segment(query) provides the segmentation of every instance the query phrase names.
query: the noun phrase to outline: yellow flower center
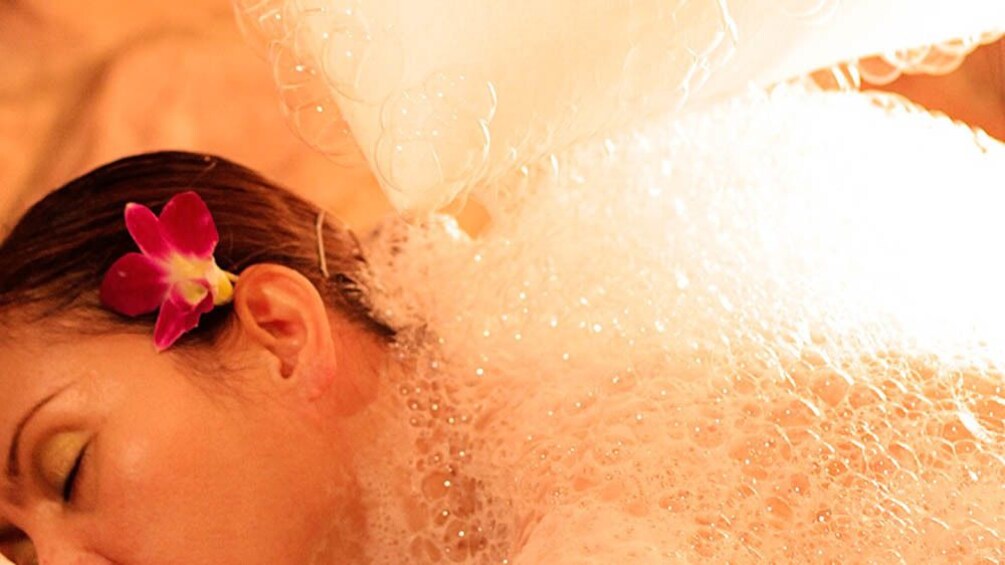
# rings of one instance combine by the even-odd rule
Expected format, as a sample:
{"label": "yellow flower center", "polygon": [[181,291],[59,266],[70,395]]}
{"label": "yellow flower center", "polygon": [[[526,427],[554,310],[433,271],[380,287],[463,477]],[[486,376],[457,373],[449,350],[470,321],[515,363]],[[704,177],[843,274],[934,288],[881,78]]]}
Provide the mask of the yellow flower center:
{"label": "yellow flower center", "polygon": [[205,298],[207,290],[195,281],[204,280],[209,284],[213,297],[214,305],[222,305],[230,302],[233,297],[236,276],[221,269],[215,262],[214,258],[204,259],[176,255],[172,255],[168,263],[170,284],[177,285],[185,300],[191,304],[197,304]]}

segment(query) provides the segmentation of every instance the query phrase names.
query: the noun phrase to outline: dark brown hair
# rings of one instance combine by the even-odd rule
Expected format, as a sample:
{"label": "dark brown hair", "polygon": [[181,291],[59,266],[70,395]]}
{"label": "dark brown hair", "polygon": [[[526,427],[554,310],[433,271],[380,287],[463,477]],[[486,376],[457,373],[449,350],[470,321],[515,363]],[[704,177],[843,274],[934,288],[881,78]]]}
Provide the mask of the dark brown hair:
{"label": "dark brown hair", "polygon": [[[365,285],[367,266],[355,236],[348,230],[326,221],[322,231],[328,277],[322,273],[316,229],[320,208],[267,180],[251,170],[219,157],[181,152],[159,152],[130,157],[107,164],[72,181],[35,204],[18,222],[0,246],[0,314],[26,314],[19,322],[36,323],[55,318],[87,321],[76,326],[97,331],[138,329],[152,332],[155,314],[132,319],[107,312],[99,303],[98,290],[105,273],[119,256],[138,249],[126,229],[123,216],[125,203],[142,203],[158,213],[166,202],[181,191],[193,190],[201,196],[213,215],[221,238],[215,256],[220,267],[236,274],[252,264],[267,262],[283,265],[300,272],[312,282],[328,305],[353,322],[378,335],[390,338],[392,330],[372,317]],[[231,308],[218,308],[203,317],[198,328],[181,339],[176,347],[205,345],[216,342],[230,317]]]}

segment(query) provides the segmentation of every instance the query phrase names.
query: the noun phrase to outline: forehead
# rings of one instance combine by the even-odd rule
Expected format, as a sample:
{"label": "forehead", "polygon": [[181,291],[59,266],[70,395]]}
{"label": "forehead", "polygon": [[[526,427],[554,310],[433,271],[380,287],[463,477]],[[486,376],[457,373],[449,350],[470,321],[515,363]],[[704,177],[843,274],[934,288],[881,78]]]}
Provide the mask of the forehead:
{"label": "forehead", "polygon": [[59,379],[74,375],[79,376],[95,372],[114,374],[126,369],[154,369],[171,366],[170,355],[157,353],[149,336],[132,333],[114,333],[88,334],[61,327],[44,325],[33,325],[4,333],[4,339],[0,340],[0,379],[5,383],[24,380],[37,381]]}
{"label": "forehead", "polygon": [[128,375],[140,370],[147,374],[174,370],[169,360],[155,352],[149,340],[137,335],[121,334],[97,336],[72,336],[59,332],[49,332],[34,328],[20,330],[0,342],[0,437],[9,432],[26,411],[38,401],[63,388],[88,382],[109,381],[129,382]]}

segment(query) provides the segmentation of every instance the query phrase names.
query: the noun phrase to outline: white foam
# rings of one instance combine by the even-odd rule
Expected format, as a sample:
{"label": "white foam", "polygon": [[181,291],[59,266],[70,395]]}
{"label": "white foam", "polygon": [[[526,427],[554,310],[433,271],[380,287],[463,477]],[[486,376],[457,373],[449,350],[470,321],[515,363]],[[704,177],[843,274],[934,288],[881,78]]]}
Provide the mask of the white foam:
{"label": "white foam", "polygon": [[410,472],[430,519],[410,540],[396,539],[374,562],[401,562],[406,543],[414,562],[542,563],[681,562],[906,562],[1002,560],[1005,511],[1001,356],[1005,351],[1001,256],[1005,150],[994,141],[975,142],[972,130],[926,114],[887,109],[859,94],[809,94],[780,90],[771,95],[756,92],[701,114],[661,120],[608,140],[596,139],[541,165],[502,183],[490,205],[496,220],[488,233],[472,241],[444,220],[421,227],[388,226],[370,247],[386,317],[407,329],[405,349],[421,369],[394,384],[416,448]]}

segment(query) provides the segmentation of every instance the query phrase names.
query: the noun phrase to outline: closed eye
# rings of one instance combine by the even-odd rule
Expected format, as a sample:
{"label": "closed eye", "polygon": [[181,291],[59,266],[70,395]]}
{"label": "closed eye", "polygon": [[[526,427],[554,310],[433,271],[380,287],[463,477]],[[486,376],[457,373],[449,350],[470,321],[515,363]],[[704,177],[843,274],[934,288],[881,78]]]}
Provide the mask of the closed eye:
{"label": "closed eye", "polygon": [[64,480],[61,493],[64,501],[68,503],[72,501],[78,477],[82,469],[87,451],[90,444],[88,442],[80,451],[72,467]]}

